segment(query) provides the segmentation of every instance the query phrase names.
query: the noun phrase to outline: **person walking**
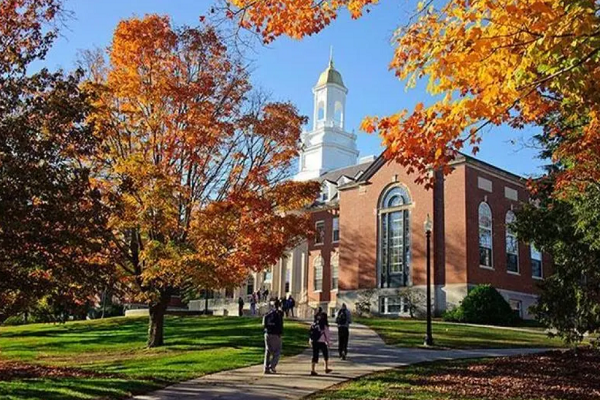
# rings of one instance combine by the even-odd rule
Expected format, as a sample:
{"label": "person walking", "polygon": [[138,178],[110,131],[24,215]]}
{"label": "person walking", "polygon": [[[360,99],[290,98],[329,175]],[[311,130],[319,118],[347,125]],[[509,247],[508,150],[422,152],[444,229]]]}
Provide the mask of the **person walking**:
{"label": "person walking", "polygon": [[286,318],[289,316],[289,304],[288,300],[284,295],[281,299],[282,304],[282,308]]}
{"label": "person walking", "polygon": [[339,356],[342,360],[346,359],[348,351],[349,331],[349,327],[352,321],[351,318],[351,314],[347,307],[345,303],[343,303],[340,310],[338,312],[336,318],[336,322],[338,329],[339,345],[338,343]]}
{"label": "person walking", "polygon": [[323,314],[323,310],[322,307],[318,307],[318,308],[314,316],[314,322],[317,322],[318,319],[321,314]]}
{"label": "person walking", "polygon": [[295,305],[295,300],[292,296],[291,293],[288,298],[288,304],[289,312],[291,317],[295,317],[294,312]]}
{"label": "person walking", "polygon": [[239,295],[238,302],[238,313],[240,317],[243,316],[243,312],[244,302],[243,298],[240,296]]}
{"label": "person walking", "polygon": [[252,293],[250,297],[250,306],[251,314],[252,316],[256,315],[256,300],[255,293]]}
{"label": "person walking", "polygon": [[282,346],[283,322],[283,315],[279,308],[279,302],[272,302],[270,305],[270,311],[263,317],[263,323],[265,343],[264,368],[264,374],[275,374],[277,365],[279,361]]}
{"label": "person walking", "polygon": [[309,342],[312,346],[313,353],[311,367],[311,376],[317,376],[316,367],[319,360],[319,353],[322,352],[325,366],[325,373],[330,373],[333,371],[329,367],[329,349],[331,337],[330,331],[327,318],[327,314],[322,313],[318,315],[316,322],[314,322],[310,329],[310,337]]}

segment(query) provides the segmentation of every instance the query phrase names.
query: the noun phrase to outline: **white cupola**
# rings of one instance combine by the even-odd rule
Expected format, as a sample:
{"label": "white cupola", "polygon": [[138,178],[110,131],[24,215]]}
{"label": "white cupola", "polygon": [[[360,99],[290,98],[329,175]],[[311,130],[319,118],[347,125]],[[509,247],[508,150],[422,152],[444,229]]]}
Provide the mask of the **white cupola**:
{"label": "white cupola", "polygon": [[307,180],[314,179],[329,171],[353,165],[357,163],[358,151],[356,145],[356,135],[345,131],[345,116],[346,96],[348,91],[343,82],[341,74],[334,67],[333,58],[331,53],[328,66],[320,75],[316,85],[313,89],[314,99],[314,106],[312,130],[303,132],[302,137],[303,148],[300,154],[299,171],[294,180]]}

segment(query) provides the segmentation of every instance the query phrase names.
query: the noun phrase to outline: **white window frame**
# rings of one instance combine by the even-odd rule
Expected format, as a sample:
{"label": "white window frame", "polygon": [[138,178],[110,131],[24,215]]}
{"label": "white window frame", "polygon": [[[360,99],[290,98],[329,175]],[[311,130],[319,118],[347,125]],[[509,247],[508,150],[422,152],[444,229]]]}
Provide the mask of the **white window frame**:
{"label": "white window frame", "polygon": [[[409,315],[409,307],[408,303],[404,297],[392,296],[383,296],[379,298],[378,306],[379,308],[379,313],[383,315]],[[400,306],[400,311],[396,312],[390,312],[389,310],[390,306]],[[399,304],[393,304],[397,302]]]}
{"label": "white window frame", "polygon": [[[324,245],[325,241],[325,235],[326,237],[325,230],[325,221],[323,220],[318,220],[320,221],[316,221],[315,226],[316,237],[315,238],[315,246],[317,246]],[[319,225],[322,225],[322,227],[323,234],[320,238],[319,233]],[[321,243],[317,240],[322,239]]]}
{"label": "white window frame", "polygon": [[[516,217],[513,211],[509,210],[506,214],[505,221],[506,236],[505,237],[506,257],[506,261],[507,273],[516,275],[520,275],[519,252],[519,244],[516,235],[509,226],[512,223],[516,222]],[[508,258],[509,254],[516,256],[516,271],[512,271],[508,269]],[[509,243],[513,240],[516,244],[516,253],[509,253]]]}
{"label": "white window frame", "polygon": [[323,257],[319,255],[313,262],[313,286],[314,292],[322,292],[323,288],[323,276],[324,262]]}
{"label": "white window frame", "polygon": [[[334,243],[338,243],[340,239],[339,219],[339,216],[334,216],[332,220],[332,242]],[[337,233],[337,239],[336,236],[336,231]],[[336,226],[337,224],[337,228],[336,230]]]}
{"label": "white window frame", "polygon": [[[534,244],[530,244],[530,260],[532,277],[533,279],[542,280],[544,275],[543,271],[543,267],[542,252],[537,249]],[[534,261],[539,261],[540,269],[540,275],[538,276],[534,275],[533,262]],[[534,259],[534,254],[539,254],[539,259]]]}
{"label": "white window frame", "polygon": [[522,300],[514,299],[509,299],[509,303],[512,310],[517,312],[520,318],[523,318],[523,309]]}
{"label": "white window frame", "polygon": [[[491,208],[487,202],[483,201],[479,204],[478,211],[478,247],[479,253],[478,257],[479,263],[480,268],[493,270],[494,266],[493,237],[493,214]],[[481,244],[482,230],[489,231],[490,243],[490,249],[489,247],[490,255],[490,265],[485,265],[481,263]],[[488,211],[489,211],[490,221],[490,226],[485,226],[481,224],[482,216],[482,207]]]}
{"label": "white window frame", "polygon": [[[412,199],[406,187],[402,185],[396,185],[386,189],[380,201],[378,213],[379,214],[378,263],[378,280],[381,287],[384,274],[388,280],[387,285],[399,276],[402,277],[403,282],[399,287],[407,286],[410,282],[411,250],[412,246],[411,235],[411,215],[410,211],[412,204]],[[392,223],[397,222],[391,218],[394,217],[399,218],[401,229],[400,236],[391,237],[392,229]],[[400,262],[392,263],[394,252],[400,257]],[[394,246],[394,239],[399,244]]]}
{"label": "white window frame", "polygon": [[333,291],[337,291],[339,287],[339,254],[340,253],[336,252],[332,255],[330,263],[331,269],[331,290]]}

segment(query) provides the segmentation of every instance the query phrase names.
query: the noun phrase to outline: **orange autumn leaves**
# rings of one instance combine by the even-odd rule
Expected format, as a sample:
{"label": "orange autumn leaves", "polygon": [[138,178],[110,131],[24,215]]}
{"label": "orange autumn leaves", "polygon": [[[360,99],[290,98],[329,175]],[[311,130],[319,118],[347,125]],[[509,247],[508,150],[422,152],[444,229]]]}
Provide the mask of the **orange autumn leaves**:
{"label": "orange autumn leaves", "polygon": [[[600,146],[598,108],[600,103],[598,86],[600,37],[599,5],[593,0],[448,0],[438,9],[439,2],[419,2],[417,14],[407,27],[399,28],[394,38],[395,52],[389,68],[411,88],[420,79],[428,80],[428,90],[436,99],[430,106],[417,105],[413,111],[402,111],[391,116],[366,118],[361,126],[366,132],[379,132],[387,149],[386,154],[418,174],[417,180],[429,182],[428,170],[440,168],[449,173],[448,164],[458,152],[469,144],[476,153],[484,128],[506,124],[518,129],[527,124],[542,125],[547,133],[561,139],[553,152],[554,158],[568,167],[559,178],[559,187],[564,189],[581,187],[600,178]],[[230,0],[230,16],[238,19],[242,26],[253,25],[267,42],[284,33],[295,38],[316,33],[333,20],[341,8],[347,7],[355,18],[371,1],[347,1],[301,2],[304,7],[296,7],[298,2],[289,0],[267,1]]]}
{"label": "orange autumn leaves", "polygon": [[242,27],[252,29],[262,34],[264,40],[267,44],[282,35],[287,35],[293,38],[297,39],[320,32],[324,27],[337,18],[340,9],[345,8],[350,12],[352,18],[360,18],[366,6],[377,3],[379,0],[283,0],[273,1],[239,0],[227,0],[230,7],[227,11],[227,17],[237,19]]}
{"label": "orange autumn leaves", "polygon": [[186,286],[218,288],[237,286],[253,271],[268,267],[310,229],[308,217],[289,213],[312,202],[318,190],[313,184],[284,182],[293,160],[297,156],[301,126],[305,120],[290,103],[270,103],[263,97],[252,92],[247,73],[239,61],[228,52],[217,32],[210,27],[174,29],[168,17],[150,16],[122,21],[117,27],[109,53],[109,63],[100,82],[91,85],[97,94],[97,112],[92,119],[103,142],[102,151],[93,161],[96,180],[114,210],[111,225],[123,269],[132,286],[137,286],[140,299],[151,298],[159,293]]}

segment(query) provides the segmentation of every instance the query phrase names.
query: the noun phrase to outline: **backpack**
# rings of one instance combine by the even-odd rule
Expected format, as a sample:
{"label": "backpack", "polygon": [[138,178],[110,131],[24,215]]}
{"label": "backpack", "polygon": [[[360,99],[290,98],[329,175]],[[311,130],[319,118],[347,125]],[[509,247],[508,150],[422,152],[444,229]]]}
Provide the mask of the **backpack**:
{"label": "backpack", "polygon": [[338,313],[337,320],[338,321],[336,321],[338,325],[346,325],[348,320],[347,315],[347,313],[343,310],[342,310]]}
{"label": "backpack", "polygon": [[310,326],[309,335],[310,339],[312,342],[316,342],[321,338],[322,334],[322,332],[320,328],[318,323],[314,323]]}

